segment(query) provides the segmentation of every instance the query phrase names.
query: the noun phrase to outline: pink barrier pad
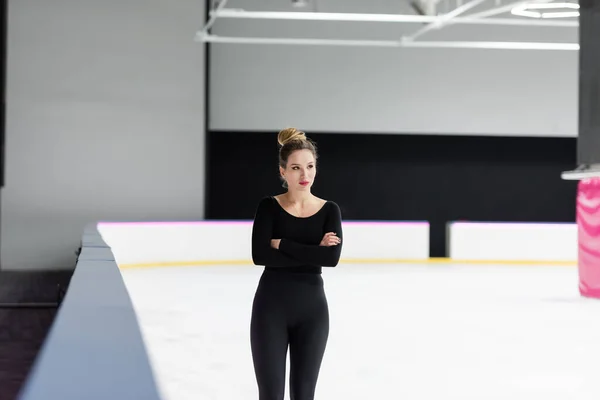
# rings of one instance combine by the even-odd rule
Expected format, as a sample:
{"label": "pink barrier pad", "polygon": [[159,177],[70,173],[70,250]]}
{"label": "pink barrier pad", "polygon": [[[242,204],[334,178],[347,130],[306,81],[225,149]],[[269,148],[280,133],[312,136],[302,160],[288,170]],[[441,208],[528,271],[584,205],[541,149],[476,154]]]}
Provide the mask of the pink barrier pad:
{"label": "pink barrier pad", "polygon": [[600,298],[600,177],[581,180],[578,184],[577,202],[576,213],[578,232],[578,256],[579,288],[580,294],[585,297]]}

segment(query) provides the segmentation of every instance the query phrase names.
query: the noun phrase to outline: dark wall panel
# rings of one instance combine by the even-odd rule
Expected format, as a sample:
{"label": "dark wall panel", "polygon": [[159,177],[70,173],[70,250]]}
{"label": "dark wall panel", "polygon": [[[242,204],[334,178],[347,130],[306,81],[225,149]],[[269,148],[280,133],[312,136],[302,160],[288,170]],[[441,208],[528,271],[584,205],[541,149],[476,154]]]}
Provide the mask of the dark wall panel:
{"label": "dark wall panel", "polygon": [[[563,181],[559,175],[576,162],[576,139],[570,138],[485,137],[437,135],[320,134],[307,132],[310,137],[318,142],[320,157],[314,194],[338,202],[345,220],[426,220],[431,222],[431,257],[446,256],[445,233],[447,222],[456,220],[503,221],[575,222],[576,181]],[[207,203],[206,218],[211,219],[251,219],[261,196],[283,192],[278,176],[276,133],[238,132],[220,132],[208,132],[208,151],[210,155],[207,180]]]}
{"label": "dark wall panel", "polygon": [[580,37],[579,66],[579,138],[577,151],[578,153],[577,164],[600,164],[600,116],[599,112],[600,102],[600,2],[596,0],[580,0],[580,24],[579,33]]}

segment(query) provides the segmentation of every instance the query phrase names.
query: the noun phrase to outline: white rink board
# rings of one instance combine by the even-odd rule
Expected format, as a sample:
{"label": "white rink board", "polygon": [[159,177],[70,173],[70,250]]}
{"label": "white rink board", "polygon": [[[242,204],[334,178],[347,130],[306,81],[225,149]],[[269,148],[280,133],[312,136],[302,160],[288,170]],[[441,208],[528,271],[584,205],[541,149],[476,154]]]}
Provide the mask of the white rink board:
{"label": "white rink board", "polygon": [[448,225],[449,258],[460,260],[527,261],[541,261],[576,262],[578,253],[577,225],[573,223],[506,223],[484,222],[456,222]]}
{"label": "white rink board", "polygon": [[[143,263],[174,263],[224,261],[252,261],[251,246],[252,221],[199,221],[193,222],[104,223],[98,223],[98,229],[105,241],[110,245],[116,259],[120,265]],[[429,224],[425,222],[362,222],[349,221],[343,222],[344,240],[342,254],[342,259],[399,259],[424,260],[429,257]]]}

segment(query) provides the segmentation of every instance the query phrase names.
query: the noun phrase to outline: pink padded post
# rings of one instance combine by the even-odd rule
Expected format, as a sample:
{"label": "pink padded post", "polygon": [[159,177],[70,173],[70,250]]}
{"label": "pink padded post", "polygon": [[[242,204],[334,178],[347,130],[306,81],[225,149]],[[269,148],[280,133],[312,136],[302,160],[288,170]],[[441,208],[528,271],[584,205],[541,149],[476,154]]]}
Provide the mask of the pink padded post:
{"label": "pink padded post", "polygon": [[580,294],[585,297],[600,298],[600,178],[592,178],[579,181],[578,185],[576,218],[578,230],[578,254],[579,288]]}

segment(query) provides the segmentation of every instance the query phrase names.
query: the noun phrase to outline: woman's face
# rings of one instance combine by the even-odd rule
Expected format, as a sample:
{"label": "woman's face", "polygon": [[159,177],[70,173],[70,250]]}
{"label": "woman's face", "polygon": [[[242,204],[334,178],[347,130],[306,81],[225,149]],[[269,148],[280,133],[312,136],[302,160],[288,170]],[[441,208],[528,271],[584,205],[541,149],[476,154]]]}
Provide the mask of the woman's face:
{"label": "woman's face", "polygon": [[296,190],[303,191],[310,190],[314,182],[316,174],[316,161],[311,151],[307,149],[295,151],[289,155],[286,169],[280,168],[280,172],[282,176],[286,181],[288,186],[288,190]]}

